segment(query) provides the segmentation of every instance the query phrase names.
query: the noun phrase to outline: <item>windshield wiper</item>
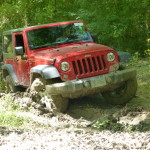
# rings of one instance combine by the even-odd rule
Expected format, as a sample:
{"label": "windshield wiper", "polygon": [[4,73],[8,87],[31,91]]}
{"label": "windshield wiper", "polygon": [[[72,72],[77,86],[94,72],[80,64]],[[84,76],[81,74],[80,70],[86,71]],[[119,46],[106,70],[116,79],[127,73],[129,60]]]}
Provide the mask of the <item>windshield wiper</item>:
{"label": "windshield wiper", "polygon": [[31,48],[32,50],[42,48],[48,47],[57,48],[55,45],[56,44],[51,43],[53,44],[48,44],[37,46],[31,46]]}
{"label": "windshield wiper", "polygon": [[75,43],[81,44],[83,39],[76,39],[72,42]]}
{"label": "windshield wiper", "polygon": [[62,42],[57,42],[58,45],[71,43],[79,43],[80,44],[82,40],[83,39],[67,39],[66,41]]}

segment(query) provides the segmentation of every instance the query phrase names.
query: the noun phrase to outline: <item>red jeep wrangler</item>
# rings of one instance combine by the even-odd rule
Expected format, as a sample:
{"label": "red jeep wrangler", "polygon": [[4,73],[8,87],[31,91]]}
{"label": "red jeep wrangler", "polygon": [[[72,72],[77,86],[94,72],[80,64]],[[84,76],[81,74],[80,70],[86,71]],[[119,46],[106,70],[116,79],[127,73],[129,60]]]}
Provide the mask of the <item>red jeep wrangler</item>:
{"label": "red jeep wrangler", "polygon": [[17,92],[22,87],[29,87],[36,78],[39,78],[45,85],[46,92],[58,105],[60,111],[65,111],[68,103],[68,98],[75,98],[97,93],[101,93],[108,102],[114,104],[123,104],[125,103],[135,96],[137,88],[136,71],[132,69],[120,69],[119,62],[119,57],[116,51],[109,47],[95,43],[90,33],[82,21],[74,21],[70,22],[65,22],[42,25],[35,26],[6,31],[3,34],[2,50],[3,52],[3,62],[2,69],[8,91]]}

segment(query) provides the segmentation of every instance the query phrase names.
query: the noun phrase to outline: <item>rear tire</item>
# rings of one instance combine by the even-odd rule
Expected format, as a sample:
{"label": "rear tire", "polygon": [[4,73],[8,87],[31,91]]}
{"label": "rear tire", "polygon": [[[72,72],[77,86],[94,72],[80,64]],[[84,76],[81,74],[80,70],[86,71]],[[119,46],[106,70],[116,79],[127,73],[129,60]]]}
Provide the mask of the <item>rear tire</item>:
{"label": "rear tire", "polygon": [[15,92],[20,91],[20,90],[19,86],[15,86],[13,83],[13,81],[10,75],[7,75],[6,78],[5,82],[6,84],[6,91],[9,92]]}
{"label": "rear tire", "polygon": [[114,90],[110,91],[103,92],[102,95],[108,103],[115,105],[121,105],[126,103],[132,99],[135,95],[137,90],[137,81],[136,79],[132,79],[130,80],[129,80],[124,83],[118,88]]}

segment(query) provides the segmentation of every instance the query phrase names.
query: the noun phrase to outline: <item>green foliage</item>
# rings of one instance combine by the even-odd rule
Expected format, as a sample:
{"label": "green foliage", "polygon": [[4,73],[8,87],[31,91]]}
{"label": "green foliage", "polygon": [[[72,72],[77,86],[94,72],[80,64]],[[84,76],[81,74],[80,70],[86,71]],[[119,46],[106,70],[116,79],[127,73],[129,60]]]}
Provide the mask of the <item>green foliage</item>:
{"label": "green foliage", "polygon": [[0,74],[0,92],[5,90],[5,84],[3,80],[2,73],[1,71]]}
{"label": "green foliage", "polygon": [[150,5],[150,0],[140,0],[142,1],[134,0],[113,0],[115,1],[107,0],[108,1],[103,0],[99,1],[99,0],[92,1],[92,0],[50,0],[52,1],[46,0],[23,0],[25,1],[18,0],[12,1],[6,0],[1,2],[0,9],[0,31],[8,30],[13,28],[17,28],[27,26],[39,24],[44,24],[54,22],[58,22],[70,20],[81,20],[85,21],[90,29],[90,31],[97,34],[100,43],[105,44],[117,50],[126,51],[133,53],[138,52],[142,55],[144,54],[144,50],[149,49],[146,41],[150,36],[150,15],[149,11]]}
{"label": "green foliage", "polygon": [[92,127],[97,129],[100,130],[107,130],[118,131],[122,131],[124,127],[122,124],[118,123],[115,121],[115,122],[112,120],[105,120],[101,122],[98,121],[92,125]]}
{"label": "green foliage", "polygon": [[6,95],[0,99],[0,111],[5,111],[3,112],[8,111],[16,111],[20,110],[20,106],[15,104],[11,97],[8,95]]}
{"label": "green foliage", "polygon": [[144,55],[147,57],[150,57],[150,49],[148,49],[144,51]]}
{"label": "green foliage", "polygon": [[115,122],[114,122],[111,120],[105,120],[101,122],[98,121],[92,125],[92,127],[101,131],[104,130],[110,130],[115,132],[122,131],[126,132],[130,132],[134,131],[135,132],[139,131],[141,132],[146,131],[150,131],[149,125],[148,121],[147,123],[143,122],[142,122],[137,125],[122,124]]}
{"label": "green foliage", "polygon": [[17,116],[16,113],[10,113],[4,112],[0,112],[0,126],[16,127],[18,127],[23,126],[27,121],[28,123],[28,118],[20,117],[22,116]]}
{"label": "green foliage", "polygon": [[1,98],[0,101],[0,126],[12,127],[16,127],[25,126],[25,124],[29,122],[29,118],[21,116],[19,116],[18,112],[21,111],[20,106],[15,104],[13,100],[11,99],[9,95],[5,95],[7,96]]}
{"label": "green foliage", "polygon": [[147,39],[147,43],[148,49],[146,50],[144,50],[144,55],[145,57],[149,57],[150,59],[150,38]]}
{"label": "green foliage", "polygon": [[140,60],[140,56],[139,52],[135,52],[132,56],[132,62],[130,63],[136,63]]}

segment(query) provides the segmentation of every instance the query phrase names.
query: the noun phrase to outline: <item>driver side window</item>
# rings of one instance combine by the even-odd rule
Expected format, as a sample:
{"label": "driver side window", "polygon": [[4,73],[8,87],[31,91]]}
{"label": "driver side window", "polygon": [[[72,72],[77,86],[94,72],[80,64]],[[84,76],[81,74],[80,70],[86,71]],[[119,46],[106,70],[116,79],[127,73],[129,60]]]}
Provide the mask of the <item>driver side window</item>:
{"label": "driver side window", "polygon": [[25,52],[24,43],[22,34],[16,34],[15,37],[16,45],[15,46],[17,47],[22,46],[24,51],[25,54]]}

